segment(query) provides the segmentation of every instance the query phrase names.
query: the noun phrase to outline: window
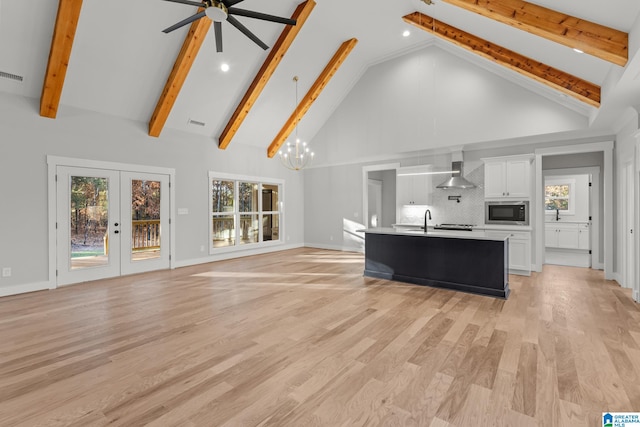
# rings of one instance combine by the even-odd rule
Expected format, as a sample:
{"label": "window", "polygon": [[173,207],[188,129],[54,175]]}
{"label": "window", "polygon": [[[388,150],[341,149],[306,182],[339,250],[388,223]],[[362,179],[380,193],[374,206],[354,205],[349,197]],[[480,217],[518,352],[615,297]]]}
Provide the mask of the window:
{"label": "window", "polygon": [[240,249],[249,245],[258,245],[268,242],[280,242],[281,215],[281,194],[283,183],[276,180],[240,177],[210,172],[209,177],[210,186],[211,240],[211,253],[215,253],[222,248],[235,249]]}
{"label": "window", "polygon": [[545,179],[545,209],[549,215],[558,211],[568,214],[573,214],[574,208],[574,190],[575,180],[567,179]]}

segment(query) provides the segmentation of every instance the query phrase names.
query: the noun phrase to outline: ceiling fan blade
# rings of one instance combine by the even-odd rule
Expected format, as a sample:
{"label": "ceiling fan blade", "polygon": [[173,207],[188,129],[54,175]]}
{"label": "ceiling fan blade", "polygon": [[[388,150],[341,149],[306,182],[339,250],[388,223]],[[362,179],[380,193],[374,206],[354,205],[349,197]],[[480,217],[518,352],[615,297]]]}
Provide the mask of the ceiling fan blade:
{"label": "ceiling fan blade", "polygon": [[223,51],[222,34],[222,23],[217,21],[213,21],[214,27],[215,37],[216,47],[216,51],[219,53]]}
{"label": "ceiling fan blade", "polygon": [[261,47],[262,49],[267,50],[269,47],[256,36],[242,24],[236,19],[233,16],[229,15],[227,17],[227,21],[239,30],[249,38]]}
{"label": "ceiling fan blade", "polygon": [[229,7],[228,12],[229,14],[241,16],[258,19],[273,22],[285,24],[290,25],[296,25],[296,20],[276,16],[248,10]]}
{"label": "ceiling fan blade", "polygon": [[222,2],[227,8],[232,7],[232,6],[241,2],[245,0],[222,0]]}
{"label": "ceiling fan blade", "polygon": [[205,4],[201,2],[198,2],[186,0],[163,0],[166,1],[178,3],[195,6],[198,7],[205,7]]}
{"label": "ceiling fan blade", "polygon": [[198,13],[183,20],[163,30],[164,33],[169,33],[190,23],[205,16],[206,16],[205,11],[201,11],[203,12]]}

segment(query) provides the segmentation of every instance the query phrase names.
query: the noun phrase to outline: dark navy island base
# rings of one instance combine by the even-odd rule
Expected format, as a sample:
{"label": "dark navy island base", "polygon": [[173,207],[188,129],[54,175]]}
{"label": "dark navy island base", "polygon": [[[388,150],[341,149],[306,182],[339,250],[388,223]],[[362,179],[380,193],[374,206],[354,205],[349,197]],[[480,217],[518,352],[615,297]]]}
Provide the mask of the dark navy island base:
{"label": "dark navy island base", "polygon": [[365,230],[365,276],[449,289],[508,299],[509,292],[508,279],[508,239],[500,240],[442,236],[437,233],[425,235],[412,235],[401,233],[382,233]]}

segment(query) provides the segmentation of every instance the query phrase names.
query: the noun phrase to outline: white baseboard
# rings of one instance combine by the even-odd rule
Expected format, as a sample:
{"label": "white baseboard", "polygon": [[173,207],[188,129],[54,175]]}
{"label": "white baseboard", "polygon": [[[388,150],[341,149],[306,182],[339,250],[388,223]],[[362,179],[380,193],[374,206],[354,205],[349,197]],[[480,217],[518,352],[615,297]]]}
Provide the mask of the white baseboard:
{"label": "white baseboard", "polygon": [[546,248],[544,260],[545,264],[568,266],[587,268],[591,266],[591,255],[586,251],[569,250],[550,248]]}
{"label": "white baseboard", "polygon": [[607,280],[613,280],[617,282],[621,287],[625,287],[623,286],[622,285],[622,281],[621,274],[616,272],[610,274],[610,279]]}
{"label": "white baseboard", "polygon": [[299,248],[304,247],[304,244],[289,244],[287,245],[282,245],[266,248],[261,248],[242,251],[227,252],[219,255],[212,255],[196,259],[178,260],[175,263],[175,267],[184,267],[213,262],[237,258],[248,256],[257,255],[275,252]]}
{"label": "white baseboard", "polygon": [[605,264],[597,262],[599,263],[592,262],[592,269],[600,270],[604,270],[604,265]]}
{"label": "white baseboard", "polygon": [[0,297],[3,297],[13,295],[38,291],[46,290],[50,289],[50,282],[38,282],[38,283],[4,286],[0,286]]}
{"label": "white baseboard", "polygon": [[364,248],[359,248],[343,246],[333,245],[328,245],[316,243],[305,243],[305,247],[320,249],[332,250],[350,252],[355,252],[364,253]]}

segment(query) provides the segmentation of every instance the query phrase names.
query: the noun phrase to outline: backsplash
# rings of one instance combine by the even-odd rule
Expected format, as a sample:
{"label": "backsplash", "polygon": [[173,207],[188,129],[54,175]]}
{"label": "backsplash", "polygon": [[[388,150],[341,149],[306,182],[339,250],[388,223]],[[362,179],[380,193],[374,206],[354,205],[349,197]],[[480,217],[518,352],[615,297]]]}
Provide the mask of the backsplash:
{"label": "backsplash", "polygon": [[[430,209],[432,217],[428,224],[440,224],[444,223],[461,224],[470,224],[480,226],[484,225],[484,163],[463,176],[477,186],[472,189],[438,189],[434,187],[446,178],[434,179],[434,185],[431,206],[403,206],[399,208],[397,223],[410,224],[424,224],[425,209]],[[459,204],[454,200],[448,200],[448,196],[461,196]]]}

